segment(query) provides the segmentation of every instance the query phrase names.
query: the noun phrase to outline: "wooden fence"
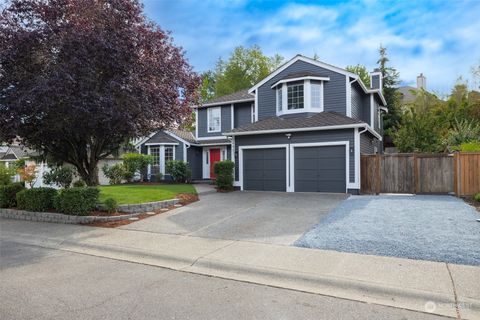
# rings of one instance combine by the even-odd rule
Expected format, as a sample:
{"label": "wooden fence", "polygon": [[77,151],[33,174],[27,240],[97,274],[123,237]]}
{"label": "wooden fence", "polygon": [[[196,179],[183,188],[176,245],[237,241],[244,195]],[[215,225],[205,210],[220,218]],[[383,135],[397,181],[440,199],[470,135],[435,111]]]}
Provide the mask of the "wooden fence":
{"label": "wooden fence", "polygon": [[457,153],[453,155],[441,154],[405,154],[361,155],[361,193],[367,194],[390,193],[442,194],[454,193],[459,196],[470,195],[480,192],[480,153]]}

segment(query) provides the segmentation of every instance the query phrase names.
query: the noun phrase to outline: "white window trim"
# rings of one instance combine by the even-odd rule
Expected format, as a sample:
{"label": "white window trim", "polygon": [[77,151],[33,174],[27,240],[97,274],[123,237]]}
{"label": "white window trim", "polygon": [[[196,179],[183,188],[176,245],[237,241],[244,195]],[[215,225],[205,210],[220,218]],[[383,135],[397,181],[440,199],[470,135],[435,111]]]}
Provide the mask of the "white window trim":
{"label": "white window trim", "polygon": [[[212,107],[207,109],[207,132],[210,133],[216,133],[221,132],[222,124],[222,107]],[[219,110],[219,126],[218,130],[210,130],[210,112],[213,112],[213,110]]]}
{"label": "white window trim", "polygon": [[[173,149],[173,160],[176,160],[176,146],[179,144],[172,144],[174,143],[166,144],[160,144],[156,143],[158,144],[151,144],[147,145],[147,154],[151,156],[151,147],[155,147],[158,146],[159,148],[159,170],[162,175],[165,176],[165,147],[172,147]],[[150,163],[147,167],[147,175],[150,179],[150,177],[152,173],[151,166]]]}
{"label": "white window trim", "polygon": [[295,165],[294,161],[295,157],[295,148],[308,147],[335,146],[340,145],[345,145],[346,161],[346,175],[345,180],[346,178],[346,188],[345,192],[347,193],[348,189],[356,189],[356,183],[350,183],[349,180],[350,172],[349,168],[350,160],[350,141],[331,141],[333,142],[309,143],[298,143],[290,144],[290,157],[289,161],[290,165],[289,170],[290,168],[290,174],[292,183],[290,192],[295,192],[295,169],[294,165]]}
{"label": "white window trim", "polygon": [[283,83],[281,88],[282,92],[282,110],[278,110],[277,92],[275,88],[276,111],[276,115],[279,116],[288,114],[309,113],[319,113],[324,111],[324,81],[320,81],[320,108],[312,108],[311,99],[312,99],[311,92],[311,83],[310,79],[306,79],[303,81],[304,91],[304,107],[300,109],[294,109],[288,110],[288,83]]}
{"label": "white window trim", "polygon": [[231,129],[234,129],[234,105],[232,102],[231,107]]}
{"label": "white window trim", "polygon": [[226,145],[222,146],[217,145],[213,146],[203,147],[202,154],[202,178],[205,179],[210,179],[210,161],[206,163],[209,156],[210,149],[220,149],[220,161],[222,161],[228,159],[228,150]]}
{"label": "white window trim", "polygon": [[264,149],[281,148],[285,148],[286,156],[286,188],[287,192],[291,192],[289,190],[289,165],[288,148],[288,144],[276,144],[274,145],[263,145],[245,146],[241,146],[238,151],[239,153],[239,177],[238,186],[239,184],[241,190],[243,191],[244,190],[243,167],[243,152],[244,150],[255,149]]}

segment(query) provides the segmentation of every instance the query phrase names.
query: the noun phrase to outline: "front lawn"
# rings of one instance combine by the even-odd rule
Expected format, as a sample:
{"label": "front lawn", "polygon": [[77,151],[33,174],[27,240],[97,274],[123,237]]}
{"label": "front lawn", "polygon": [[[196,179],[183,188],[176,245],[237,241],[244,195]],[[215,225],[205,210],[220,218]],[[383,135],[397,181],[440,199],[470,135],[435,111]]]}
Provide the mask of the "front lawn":
{"label": "front lawn", "polygon": [[100,201],[102,202],[107,198],[113,198],[120,204],[134,204],[166,200],[175,198],[177,194],[183,193],[192,194],[196,194],[196,190],[192,185],[186,184],[176,184],[154,185],[140,185],[130,184],[127,185],[99,186],[100,192]]}

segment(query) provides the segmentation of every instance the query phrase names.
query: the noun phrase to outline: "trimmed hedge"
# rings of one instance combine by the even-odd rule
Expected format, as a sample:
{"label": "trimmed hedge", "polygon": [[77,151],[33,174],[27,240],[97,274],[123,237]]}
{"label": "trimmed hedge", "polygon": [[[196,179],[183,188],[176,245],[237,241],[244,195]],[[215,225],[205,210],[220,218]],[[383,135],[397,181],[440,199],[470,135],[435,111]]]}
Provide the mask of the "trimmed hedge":
{"label": "trimmed hedge", "polygon": [[17,207],[20,209],[30,211],[43,212],[53,208],[53,202],[55,197],[57,193],[57,190],[53,188],[34,188],[30,189],[25,189],[17,193],[16,196]]}
{"label": "trimmed hedge", "polygon": [[229,191],[233,190],[233,185],[234,179],[233,172],[235,164],[229,160],[219,161],[214,164],[214,171],[216,178],[216,183],[218,190]]}
{"label": "trimmed hedge", "polygon": [[25,189],[23,183],[19,182],[15,183],[13,183],[6,185],[0,185],[0,208],[9,208],[16,207],[17,204],[16,199],[16,194],[24,189]]}
{"label": "trimmed hedge", "polygon": [[61,190],[55,198],[54,203],[55,209],[60,213],[71,215],[87,215],[91,212],[95,210],[98,201],[100,190],[94,187],[76,187],[72,188]]}

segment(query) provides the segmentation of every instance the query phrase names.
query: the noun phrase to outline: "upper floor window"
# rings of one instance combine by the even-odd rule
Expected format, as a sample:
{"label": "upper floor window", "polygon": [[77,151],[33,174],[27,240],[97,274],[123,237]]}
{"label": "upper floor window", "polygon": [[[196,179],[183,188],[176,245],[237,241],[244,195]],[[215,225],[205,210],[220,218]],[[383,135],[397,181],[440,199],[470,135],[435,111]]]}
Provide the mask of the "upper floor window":
{"label": "upper floor window", "polygon": [[288,110],[297,109],[303,109],[304,107],[304,85],[302,84],[296,84],[292,85],[288,85],[287,88],[287,106]]}
{"label": "upper floor window", "polygon": [[214,132],[220,132],[221,130],[221,107],[217,107],[213,108],[208,108],[208,114],[207,121],[208,131],[209,133]]}
{"label": "upper floor window", "polygon": [[296,81],[288,83],[285,82],[276,84],[275,90],[277,113],[279,115],[294,113],[317,112],[322,112],[324,109],[324,81],[329,81],[325,79],[306,79],[299,82],[297,78]]}

